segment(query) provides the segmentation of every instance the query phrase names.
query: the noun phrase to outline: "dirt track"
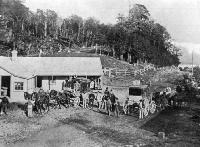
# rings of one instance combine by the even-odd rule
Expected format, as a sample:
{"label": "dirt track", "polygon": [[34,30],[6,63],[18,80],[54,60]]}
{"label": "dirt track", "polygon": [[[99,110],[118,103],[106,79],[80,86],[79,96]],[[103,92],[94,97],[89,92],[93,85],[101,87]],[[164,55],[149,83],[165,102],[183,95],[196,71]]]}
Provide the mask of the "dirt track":
{"label": "dirt track", "polygon": [[[147,118],[143,120],[139,120],[133,116],[120,115],[120,118],[113,116],[110,117],[103,112],[88,110],[80,108],[63,108],[52,110],[43,116],[36,116],[33,118],[28,118],[19,110],[12,112],[11,111],[7,117],[0,117],[1,125],[6,126],[6,130],[4,127],[0,127],[0,131],[5,137],[1,136],[0,141],[9,147],[25,147],[29,146],[31,147],[35,146],[40,147],[75,146],[81,147],[100,146],[124,146],[128,145],[137,146],[146,146],[159,147],[166,146],[171,147],[175,144],[180,146],[184,145],[190,147],[191,145],[196,146],[200,144],[198,126],[199,122],[194,122],[190,119],[192,114],[184,111],[165,112],[165,111],[158,115],[154,115],[153,119]],[[157,132],[162,131],[166,132],[166,139],[161,139],[157,138]],[[199,113],[195,108],[194,114]]]}
{"label": "dirt track", "polygon": [[[17,120],[16,116],[12,117],[11,115],[13,121],[9,118],[4,119],[4,123],[9,125],[12,124],[17,125],[13,122],[19,121],[18,128],[16,132],[8,135],[4,138],[2,138],[3,143],[7,143],[6,146],[57,146],[113,146],[136,145],[156,145],[158,140],[154,133],[140,129],[139,128],[147,119],[142,121],[138,121],[136,117],[130,116],[126,116],[122,115],[118,118],[114,116],[109,117],[106,114],[80,108],[72,108],[64,109],[59,110],[52,110],[47,114],[42,117],[37,117],[29,119],[24,117],[22,120],[23,115]],[[18,111],[12,112],[13,113],[20,112]],[[159,142],[157,146],[161,145]],[[12,129],[16,129],[16,127]]]}

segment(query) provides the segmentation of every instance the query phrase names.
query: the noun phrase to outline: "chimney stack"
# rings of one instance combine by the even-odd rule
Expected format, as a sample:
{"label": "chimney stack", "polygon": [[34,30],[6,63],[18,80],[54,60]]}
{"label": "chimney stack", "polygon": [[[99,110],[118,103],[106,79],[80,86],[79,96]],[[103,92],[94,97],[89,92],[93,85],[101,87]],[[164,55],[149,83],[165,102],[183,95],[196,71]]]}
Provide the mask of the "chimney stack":
{"label": "chimney stack", "polygon": [[13,50],[12,53],[12,58],[11,56],[12,61],[16,61],[17,57],[17,52],[18,54],[17,50]]}

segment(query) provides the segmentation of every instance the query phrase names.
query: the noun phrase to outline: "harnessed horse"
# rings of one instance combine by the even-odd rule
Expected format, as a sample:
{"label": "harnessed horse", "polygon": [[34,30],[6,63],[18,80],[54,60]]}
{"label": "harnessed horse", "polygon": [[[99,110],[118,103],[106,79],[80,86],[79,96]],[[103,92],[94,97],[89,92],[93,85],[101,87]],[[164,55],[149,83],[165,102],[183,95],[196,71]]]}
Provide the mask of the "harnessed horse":
{"label": "harnessed horse", "polygon": [[43,109],[45,111],[46,109],[47,113],[49,111],[49,107],[50,103],[49,104],[50,99],[49,101],[49,95],[48,94],[44,92],[40,93],[39,91],[39,93],[35,92],[33,92],[32,97],[33,100],[35,100],[35,107],[38,113],[39,112],[41,115]]}

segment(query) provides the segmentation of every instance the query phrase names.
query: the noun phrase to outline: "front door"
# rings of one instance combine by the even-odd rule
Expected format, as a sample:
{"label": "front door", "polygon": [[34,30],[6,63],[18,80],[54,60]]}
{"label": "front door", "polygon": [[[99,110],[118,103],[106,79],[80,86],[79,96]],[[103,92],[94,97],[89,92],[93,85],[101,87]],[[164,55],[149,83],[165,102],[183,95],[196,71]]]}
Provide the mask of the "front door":
{"label": "front door", "polygon": [[2,76],[1,79],[1,88],[3,89],[7,89],[7,96],[11,97],[10,96],[10,81],[11,77],[9,76]]}

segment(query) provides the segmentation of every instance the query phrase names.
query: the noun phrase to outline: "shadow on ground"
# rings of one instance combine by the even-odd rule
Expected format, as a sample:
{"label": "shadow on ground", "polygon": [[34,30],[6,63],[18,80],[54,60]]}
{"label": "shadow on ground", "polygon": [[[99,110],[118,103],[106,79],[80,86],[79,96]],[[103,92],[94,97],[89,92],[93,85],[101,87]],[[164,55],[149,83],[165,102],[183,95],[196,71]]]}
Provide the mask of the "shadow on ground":
{"label": "shadow on ground", "polygon": [[200,119],[199,115],[200,113],[200,109],[193,109],[191,110],[187,108],[175,109],[170,108],[163,111],[158,115],[154,118],[149,121],[140,128],[146,130],[156,133],[154,134],[158,134],[158,132],[165,132],[165,133],[167,137],[166,143],[171,143],[173,144],[181,142],[182,145],[187,146],[199,146],[200,144]]}
{"label": "shadow on ground", "polygon": [[[88,119],[88,114],[84,115],[76,114],[77,115],[60,121],[63,125],[69,125],[74,127],[88,134],[92,137],[92,139],[96,140],[99,142],[106,142],[110,144],[113,142],[113,143],[117,143],[119,145],[132,145],[138,142],[139,140],[140,144],[151,146],[161,146],[161,143],[158,142],[154,140],[148,139],[143,138],[142,133],[138,130],[137,129],[132,132],[131,131],[133,127],[135,127],[134,121],[135,123],[136,119],[131,116],[125,116],[126,118],[127,119],[119,118],[112,116],[110,117],[106,115],[106,116],[99,113],[97,117],[100,117],[96,119],[101,119],[103,122],[101,125],[97,124],[90,119]],[[129,129],[128,125],[129,126],[131,127]]]}

